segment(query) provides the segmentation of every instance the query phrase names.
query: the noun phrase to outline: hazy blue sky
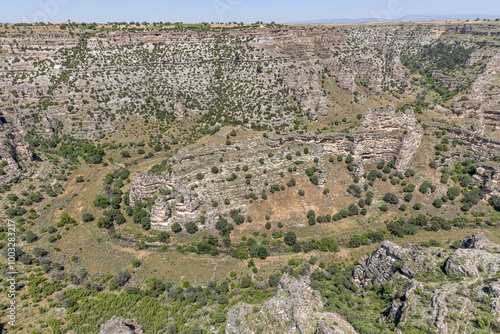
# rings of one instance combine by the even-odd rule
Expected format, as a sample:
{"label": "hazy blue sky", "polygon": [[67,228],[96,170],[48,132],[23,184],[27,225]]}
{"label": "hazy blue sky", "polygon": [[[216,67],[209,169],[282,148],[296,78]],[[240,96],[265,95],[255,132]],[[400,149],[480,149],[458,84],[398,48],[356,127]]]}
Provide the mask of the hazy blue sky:
{"label": "hazy blue sky", "polygon": [[385,17],[396,18],[404,15],[415,14],[500,14],[500,0],[456,0],[452,1],[430,0],[278,0],[145,0],[138,1],[128,0],[0,0],[0,22],[22,22],[45,21],[58,22],[68,20],[90,22],[137,21],[162,22],[197,22],[240,21],[249,22],[262,21],[291,22],[318,19],[344,18]]}

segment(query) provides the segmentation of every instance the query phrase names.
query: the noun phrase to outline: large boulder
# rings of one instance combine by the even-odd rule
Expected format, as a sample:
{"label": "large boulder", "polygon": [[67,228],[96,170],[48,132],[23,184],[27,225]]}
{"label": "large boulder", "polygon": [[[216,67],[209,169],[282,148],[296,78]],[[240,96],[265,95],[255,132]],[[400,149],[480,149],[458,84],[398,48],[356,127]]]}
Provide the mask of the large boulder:
{"label": "large boulder", "polygon": [[99,334],[143,334],[144,332],[135,320],[124,319],[123,317],[118,317],[114,316],[105,323],[101,325],[101,329]]}

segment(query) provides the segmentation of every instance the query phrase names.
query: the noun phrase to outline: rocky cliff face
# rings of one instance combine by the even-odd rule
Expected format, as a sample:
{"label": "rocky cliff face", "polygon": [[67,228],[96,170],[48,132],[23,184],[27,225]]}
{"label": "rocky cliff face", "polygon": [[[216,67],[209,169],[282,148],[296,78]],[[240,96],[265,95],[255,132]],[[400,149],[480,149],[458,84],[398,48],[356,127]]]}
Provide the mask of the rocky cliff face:
{"label": "rocky cliff face", "polygon": [[309,288],[310,282],[306,277],[299,280],[285,276],[281,279],[278,294],[265,302],[260,311],[256,311],[250,304],[240,303],[229,309],[225,334],[281,333],[300,334],[356,334],[354,328],[337,314],[330,312],[321,312],[323,305],[320,293]]}
{"label": "rocky cliff face", "polygon": [[22,166],[33,161],[33,154],[27,141],[24,139],[22,129],[16,119],[9,116],[3,113],[0,118],[0,163],[4,172],[0,176],[0,184],[6,184],[11,182],[15,178],[21,176]]}
{"label": "rocky cliff face", "polygon": [[170,178],[151,173],[136,173],[133,178],[131,183],[129,196],[131,205],[133,206],[136,200],[145,200],[153,196],[158,190],[162,189],[164,190],[171,189],[173,185]]}
{"label": "rocky cliff face", "polygon": [[[146,31],[142,32],[108,31],[89,36],[61,31],[39,33],[28,36],[11,30],[0,35],[0,45],[3,52],[0,61],[0,89],[4,102],[1,108],[3,115],[22,135],[14,134],[16,141],[0,149],[12,175],[21,170],[12,155],[29,156],[29,146],[20,140],[29,130],[38,136],[51,137],[57,128],[58,133],[96,141],[116,132],[130,115],[142,122],[157,121],[161,124],[188,118],[204,118],[199,126],[212,128],[223,120],[244,127],[260,126],[278,129],[284,133],[294,121],[303,122],[305,117],[315,121],[331,116],[333,100],[324,90],[330,80],[352,97],[364,89],[375,95],[412,93],[412,82],[402,60],[416,54],[448,33],[476,36],[497,31],[495,26],[476,27],[470,26],[413,24],[405,26],[381,25],[367,27],[291,26],[275,29],[261,28],[245,30],[232,30],[220,35],[217,31],[197,32]],[[363,161],[398,158],[397,169],[401,171],[405,169],[419,145],[423,133],[409,110],[398,115],[390,108],[368,108],[363,124],[365,130],[385,134],[392,131],[407,131],[407,135],[394,138],[388,136],[353,139],[346,136],[325,145],[325,151],[350,154]],[[499,55],[490,42],[468,55],[464,68],[483,68],[473,83],[470,96],[461,96],[451,111],[458,117],[474,117],[482,121],[478,135],[484,133],[484,125],[498,126],[498,82]],[[444,73],[435,73],[439,80],[446,82]],[[364,95],[357,103],[363,105],[366,100]],[[5,128],[1,131],[7,135],[9,130]]]}
{"label": "rocky cliff face", "polygon": [[[37,111],[30,104],[44,103],[43,114],[50,119],[63,121],[62,131],[78,137],[96,140],[117,130],[117,119],[110,114],[133,112],[147,118],[159,109],[181,120],[187,114],[198,115],[208,113],[211,105],[218,104],[226,96],[237,102],[233,105],[225,105],[226,111],[239,120],[247,118],[255,123],[264,124],[258,115],[265,110],[277,114],[298,107],[314,120],[320,115],[326,116],[330,111],[328,98],[323,88],[325,71],[338,82],[339,86],[351,92],[357,91],[360,85],[368,87],[377,93],[396,90],[410,92],[411,83],[401,61],[401,51],[420,48],[436,39],[450,27],[439,29],[416,25],[402,29],[391,26],[375,26],[370,28],[290,27],[278,29],[257,29],[244,32],[231,31],[221,37],[215,32],[200,33],[136,32],[113,31],[88,37],[63,32],[41,33],[28,37],[13,32],[0,35],[0,45],[7,55],[0,59],[2,78],[1,91],[7,103],[19,113],[18,105],[30,105],[29,111]],[[273,125],[291,123],[296,116],[285,117],[276,115],[272,120]],[[161,93],[149,98],[141,93],[152,89]],[[245,79],[237,86],[228,85],[227,81]],[[26,80],[11,80],[16,74],[22,74]],[[219,51],[220,40],[224,40],[225,50]],[[248,83],[258,83],[250,91]],[[197,66],[196,74],[190,67]],[[250,106],[242,111],[242,105]]]}
{"label": "rocky cliff face", "polygon": [[407,109],[403,112],[397,113],[394,105],[391,105],[386,108],[379,108],[369,109],[365,112],[362,124],[363,127],[369,130],[390,131],[404,129],[414,129],[417,124],[412,108]]}
{"label": "rocky cliff face", "polygon": [[[202,213],[207,218],[205,226],[199,225],[201,229],[212,229],[220,214],[227,214],[229,210],[221,205],[227,199],[244,214],[247,208],[248,192],[242,187],[244,179],[237,179],[227,182],[231,178],[236,166],[253,166],[249,178],[249,186],[257,188],[264,183],[272,184],[280,182],[280,177],[263,171],[268,167],[257,162],[260,158],[268,161],[271,153],[270,167],[277,169],[283,167],[286,163],[285,157],[289,151],[295,152],[299,145],[307,144],[312,156],[305,156],[306,161],[312,160],[314,156],[322,156],[326,154],[352,156],[359,167],[358,174],[363,176],[363,164],[378,162],[382,160],[395,160],[397,171],[404,172],[418,149],[423,135],[422,127],[417,123],[411,108],[402,113],[397,113],[394,105],[387,108],[370,109],[366,112],[361,130],[348,135],[342,134],[317,136],[305,135],[290,135],[281,137],[281,140],[255,139],[251,142],[238,143],[239,150],[220,144],[207,144],[195,150],[185,149],[179,152],[176,158],[177,163],[173,164],[171,174],[159,176],[154,174],[138,173],[134,176],[130,188],[130,201],[132,206],[137,199],[144,200],[157,195],[156,202],[152,209],[151,215],[152,227],[156,229],[169,230],[174,221],[183,224],[197,219]],[[318,186],[323,186],[328,177],[326,165],[317,164]],[[220,166],[221,171],[212,174],[211,166]],[[254,155],[248,156],[245,152],[252,151]],[[224,156],[222,165],[218,160]],[[203,183],[203,192],[198,188]],[[227,180],[221,186],[220,180]],[[203,179],[197,178],[199,173]],[[169,194],[164,194],[167,189]]]}

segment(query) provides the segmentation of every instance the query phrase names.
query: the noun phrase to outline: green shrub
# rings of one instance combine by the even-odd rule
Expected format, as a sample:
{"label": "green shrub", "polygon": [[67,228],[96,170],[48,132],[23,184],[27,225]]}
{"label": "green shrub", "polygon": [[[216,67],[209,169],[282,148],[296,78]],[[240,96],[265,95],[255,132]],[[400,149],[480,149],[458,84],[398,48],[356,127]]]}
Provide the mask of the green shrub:
{"label": "green shrub", "polygon": [[192,222],[189,222],[185,224],[186,231],[190,234],[193,234],[197,232],[198,231],[198,227],[196,223]]}
{"label": "green shrub", "polygon": [[173,223],[171,227],[172,232],[176,233],[180,233],[182,231],[182,227],[179,223],[175,222],[177,223]]}

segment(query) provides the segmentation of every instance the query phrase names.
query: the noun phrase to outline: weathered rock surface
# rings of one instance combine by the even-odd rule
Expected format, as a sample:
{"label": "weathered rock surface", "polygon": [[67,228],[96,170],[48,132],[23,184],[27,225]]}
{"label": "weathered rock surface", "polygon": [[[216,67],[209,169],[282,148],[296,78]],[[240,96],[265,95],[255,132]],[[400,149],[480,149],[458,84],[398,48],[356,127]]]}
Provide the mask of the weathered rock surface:
{"label": "weathered rock surface", "polygon": [[396,272],[394,265],[396,261],[406,261],[409,256],[409,251],[389,241],[384,241],[384,243],[373,253],[361,259],[358,263],[353,273],[352,281],[361,285],[364,286],[372,285],[376,283],[381,284],[381,285],[387,282],[393,282]]}
{"label": "weathered rock surface", "polygon": [[281,333],[311,334],[318,333],[352,334],[356,333],[353,327],[335,313],[319,311],[323,308],[323,304],[320,292],[312,290],[309,286],[310,282],[308,278],[294,279],[288,276],[281,278],[278,294],[265,302],[260,311],[254,312],[252,306],[244,303],[239,303],[229,310],[226,326],[226,334]]}
{"label": "weathered rock surface", "polygon": [[118,317],[114,316],[108,321],[102,325],[99,334],[142,334],[144,333],[136,321],[132,320],[127,320],[122,317]]}
{"label": "weathered rock surface", "polygon": [[169,178],[164,176],[159,176],[155,174],[149,173],[136,173],[133,178],[131,183],[130,190],[130,202],[133,206],[136,200],[145,200],[151,197],[160,189],[170,189],[172,184]]}
{"label": "weathered rock surface", "polygon": [[[497,276],[500,269],[500,246],[488,240],[483,233],[478,232],[469,237],[465,237],[461,248],[454,251],[423,248],[410,244],[404,247],[398,246],[386,240],[376,251],[360,260],[354,270],[352,277],[352,282],[364,287],[376,284],[389,287],[401,278],[407,281],[403,291],[403,295],[393,299],[390,305],[384,310],[380,321],[387,321],[393,323],[401,329],[405,325],[419,326],[421,324],[432,324],[440,334],[473,332],[479,303],[484,296],[492,313],[498,318],[500,307],[500,287]],[[462,318],[456,318],[456,314],[460,314]],[[444,266],[442,261],[448,257]],[[436,285],[434,279],[441,283]]]}
{"label": "weathered rock surface", "polygon": [[469,238],[465,238],[461,248],[455,251],[455,252],[447,261],[444,268],[446,275],[476,277],[481,274],[494,275],[500,271],[500,247],[491,243],[480,231]]}
{"label": "weathered rock surface", "polygon": [[395,105],[391,105],[386,108],[379,108],[369,109],[365,112],[362,124],[363,127],[369,130],[390,131],[402,129],[415,129],[417,122],[413,113],[413,109],[409,108],[402,112],[397,113]]}

